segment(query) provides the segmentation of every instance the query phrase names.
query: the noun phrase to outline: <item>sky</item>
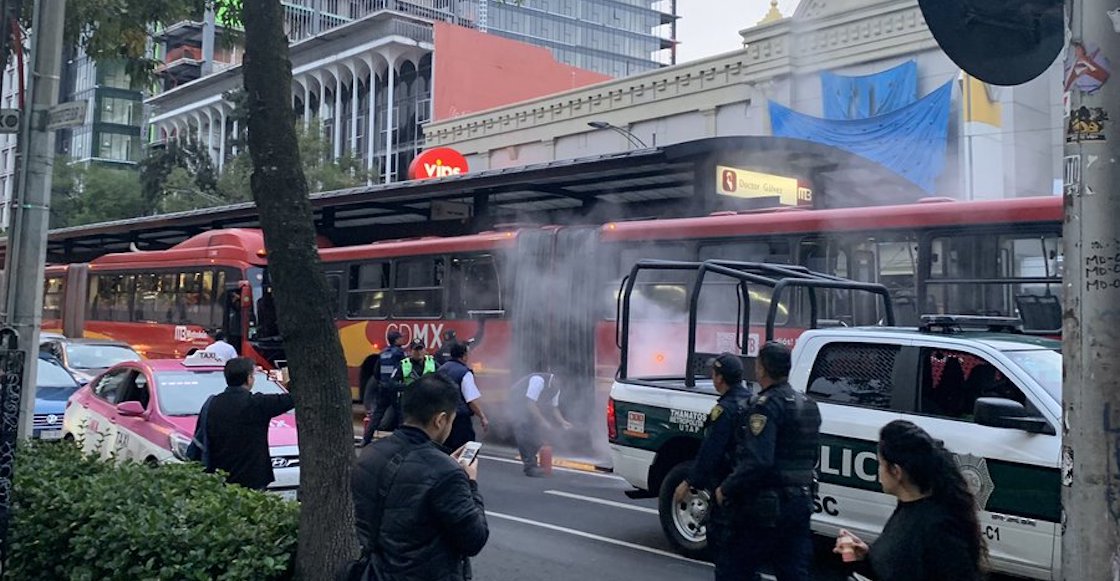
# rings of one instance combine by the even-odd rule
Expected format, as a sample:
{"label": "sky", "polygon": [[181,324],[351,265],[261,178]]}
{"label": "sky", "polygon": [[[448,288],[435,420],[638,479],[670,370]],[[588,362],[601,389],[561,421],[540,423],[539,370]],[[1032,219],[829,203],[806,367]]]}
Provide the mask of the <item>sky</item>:
{"label": "sky", "polygon": [[[742,48],[739,31],[757,24],[770,9],[770,0],[678,0],[677,6],[680,17],[677,34],[680,43],[678,51],[678,62],[685,62]],[[799,0],[779,0],[779,9],[784,16],[791,16]]]}

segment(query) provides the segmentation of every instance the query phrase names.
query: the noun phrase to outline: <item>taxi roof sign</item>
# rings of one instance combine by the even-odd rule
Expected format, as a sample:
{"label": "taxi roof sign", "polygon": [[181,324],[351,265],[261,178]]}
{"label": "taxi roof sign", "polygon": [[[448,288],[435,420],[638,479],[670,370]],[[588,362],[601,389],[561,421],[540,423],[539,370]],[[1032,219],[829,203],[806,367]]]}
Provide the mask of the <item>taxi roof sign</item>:
{"label": "taxi roof sign", "polygon": [[187,357],[182,362],[185,367],[223,367],[226,361],[217,353],[199,350]]}

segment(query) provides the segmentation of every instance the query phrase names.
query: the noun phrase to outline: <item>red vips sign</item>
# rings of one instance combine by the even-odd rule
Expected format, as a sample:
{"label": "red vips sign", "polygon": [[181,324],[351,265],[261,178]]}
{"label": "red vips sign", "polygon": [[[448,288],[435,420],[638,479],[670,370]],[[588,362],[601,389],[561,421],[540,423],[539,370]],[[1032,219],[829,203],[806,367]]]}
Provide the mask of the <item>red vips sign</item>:
{"label": "red vips sign", "polygon": [[467,161],[463,155],[451,148],[441,147],[427,150],[420,153],[411,163],[409,167],[408,177],[413,180],[445,177],[467,173],[469,169]]}

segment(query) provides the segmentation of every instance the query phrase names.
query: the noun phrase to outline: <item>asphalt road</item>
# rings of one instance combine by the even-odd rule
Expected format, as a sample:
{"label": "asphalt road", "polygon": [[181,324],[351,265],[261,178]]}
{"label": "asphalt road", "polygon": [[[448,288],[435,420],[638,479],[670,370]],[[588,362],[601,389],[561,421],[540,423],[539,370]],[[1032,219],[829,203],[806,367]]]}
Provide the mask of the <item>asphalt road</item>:
{"label": "asphalt road", "polygon": [[[597,581],[675,581],[712,579],[711,564],[686,559],[675,554],[663,537],[656,512],[656,499],[630,500],[623,494],[629,487],[622,479],[611,475],[573,471],[557,468],[549,478],[527,478],[522,474],[520,464],[499,451],[484,449],[480,467],[480,489],[484,497],[491,534],[488,545],[473,562],[475,578],[480,581],[500,580]],[[828,581],[844,579],[840,573],[819,567],[813,578]]]}

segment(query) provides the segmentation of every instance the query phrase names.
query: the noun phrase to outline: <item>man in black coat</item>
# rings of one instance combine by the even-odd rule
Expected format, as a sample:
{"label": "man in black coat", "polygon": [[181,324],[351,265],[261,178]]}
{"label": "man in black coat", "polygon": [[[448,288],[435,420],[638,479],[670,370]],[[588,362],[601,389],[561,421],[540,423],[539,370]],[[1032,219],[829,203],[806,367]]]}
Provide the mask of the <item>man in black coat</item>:
{"label": "man in black coat", "polygon": [[402,403],[404,422],[392,435],[366,446],[354,466],[352,485],[357,533],[365,555],[369,556],[369,569],[364,577],[387,581],[462,581],[470,578],[469,557],[477,555],[488,540],[488,528],[482,499],[477,488],[477,462],[464,466],[457,461],[458,451],[450,457],[440,445],[450,433],[460,398],[458,388],[445,378],[432,373],[418,380],[404,393]]}
{"label": "man in black coat", "polygon": [[[294,403],[290,394],[252,394],[255,364],[249,358],[235,358],[225,362],[224,373],[227,384],[226,390],[210,398],[196,430],[195,440],[207,442],[208,470],[223,470],[229,474],[227,482],[253,489],[264,490],[274,479],[268,440],[270,420],[293,409]],[[205,439],[202,435],[200,430],[205,430]]]}

